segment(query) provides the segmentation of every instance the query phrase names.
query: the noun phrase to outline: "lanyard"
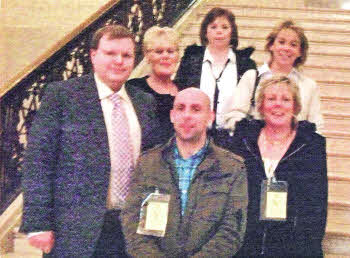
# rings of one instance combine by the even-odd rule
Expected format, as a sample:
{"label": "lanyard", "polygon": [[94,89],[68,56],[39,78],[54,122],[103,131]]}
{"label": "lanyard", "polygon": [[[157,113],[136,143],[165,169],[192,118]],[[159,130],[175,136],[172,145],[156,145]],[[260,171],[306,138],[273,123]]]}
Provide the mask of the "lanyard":
{"label": "lanyard", "polygon": [[[216,115],[218,100],[219,90],[218,86],[218,82],[219,82],[222,75],[227,66],[230,61],[228,58],[222,70],[217,78],[215,76],[213,72],[212,65],[211,61],[209,60],[208,60],[210,67],[210,69],[214,79],[215,79],[215,88],[214,99],[213,110]],[[214,125],[216,128],[216,119],[215,117]]]}
{"label": "lanyard", "polygon": [[276,160],[274,160],[263,158],[263,161],[265,170],[265,174],[269,182],[273,181],[272,182],[276,181],[275,174],[275,170],[279,162]]}

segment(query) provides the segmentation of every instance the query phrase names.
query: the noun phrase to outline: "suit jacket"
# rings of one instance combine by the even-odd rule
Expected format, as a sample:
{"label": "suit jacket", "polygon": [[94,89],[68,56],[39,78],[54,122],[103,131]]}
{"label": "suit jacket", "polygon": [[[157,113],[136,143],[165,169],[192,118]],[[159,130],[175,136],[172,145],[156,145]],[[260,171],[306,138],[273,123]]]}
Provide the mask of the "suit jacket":
{"label": "suit jacket", "polygon": [[[106,208],[106,200],[110,176],[110,157],[107,134],[103,113],[93,75],[92,74],[61,82],[52,83],[47,89],[28,138],[28,145],[23,166],[23,182],[24,200],[22,232],[54,231],[56,239],[55,245],[51,255],[55,257],[90,257],[94,250],[95,245],[100,233]],[[142,150],[150,147],[157,141],[153,132],[158,129],[158,123],[155,114],[155,103],[153,97],[133,87],[126,87],[127,92],[133,104],[138,117],[142,131]]]}

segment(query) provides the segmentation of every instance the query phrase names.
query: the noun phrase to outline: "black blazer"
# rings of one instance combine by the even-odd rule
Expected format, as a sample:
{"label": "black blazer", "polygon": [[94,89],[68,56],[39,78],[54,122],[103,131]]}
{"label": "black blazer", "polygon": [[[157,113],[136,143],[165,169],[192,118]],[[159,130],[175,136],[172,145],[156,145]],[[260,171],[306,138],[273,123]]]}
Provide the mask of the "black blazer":
{"label": "black blazer", "polygon": [[[24,158],[22,183],[24,194],[24,199],[22,232],[33,232],[54,230],[56,239],[55,245],[50,255],[54,257],[91,257],[102,227],[104,214],[106,210],[106,200],[110,174],[110,157],[107,134],[104,118],[93,74],[81,77],[66,81],[52,83],[47,88],[40,107],[31,128],[28,140],[28,147]],[[157,119],[154,114],[155,108],[155,102],[152,96],[132,87],[127,87],[127,92],[135,108],[142,130],[142,150],[151,147],[156,140],[155,132],[159,130]]]}

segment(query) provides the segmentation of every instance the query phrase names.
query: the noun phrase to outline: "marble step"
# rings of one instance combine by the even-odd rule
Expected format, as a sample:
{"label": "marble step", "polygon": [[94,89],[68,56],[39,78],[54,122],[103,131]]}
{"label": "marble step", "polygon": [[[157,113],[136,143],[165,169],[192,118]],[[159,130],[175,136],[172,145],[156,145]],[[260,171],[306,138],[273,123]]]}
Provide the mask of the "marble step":
{"label": "marble step", "polygon": [[350,67],[347,69],[336,68],[320,67],[303,67],[303,72],[305,75],[310,77],[317,81],[327,81],[335,83],[341,83],[345,85],[349,85],[350,81]]}
{"label": "marble step", "polygon": [[329,202],[328,206],[327,219],[326,234],[332,235],[336,235],[350,238],[350,207],[349,207],[338,202]]}
{"label": "marble step", "polygon": [[343,180],[348,180],[350,175],[349,166],[350,168],[350,155],[345,154],[328,152],[327,154],[327,158],[328,176],[330,179]]}
{"label": "marble step", "polygon": [[350,256],[345,254],[344,255],[336,254],[328,253],[324,253],[324,257],[327,258],[347,258]]}
{"label": "marble step", "polygon": [[[230,4],[221,4],[220,6],[227,9],[231,10],[236,16],[262,16],[270,18],[278,18],[285,19],[289,17],[298,20],[313,20],[317,22],[322,21],[327,21],[331,20],[344,22],[345,21],[350,22],[350,11],[342,10],[327,9],[311,8],[286,8],[264,7],[257,7],[245,5],[234,5],[231,1]],[[216,3],[208,3],[205,8],[202,8],[200,14],[204,15],[212,8],[216,7]]]}
{"label": "marble step", "polygon": [[350,155],[350,133],[344,131],[344,132],[325,131],[324,134],[326,136],[327,140],[327,153],[338,153],[344,155]]}
{"label": "marble step", "polygon": [[[337,43],[350,44],[350,32],[328,31],[308,30],[304,30],[309,42],[320,42]],[[249,26],[242,26],[238,27],[238,32],[239,38],[251,38],[253,37],[259,39],[265,39],[272,30],[273,26],[263,27],[257,28],[254,24]],[[194,22],[188,26],[186,31],[183,32],[184,35],[199,35],[200,29],[200,23]]]}
{"label": "marble step", "polygon": [[350,155],[341,154],[339,153],[333,153],[329,152],[327,153],[327,157],[328,177],[332,180],[348,180],[350,176],[349,168],[350,166]]}
{"label": "marble step", "polygon": [[347,83],[346,84],[342,83],[331,82],[323,81],[319,80],[318,83],[320,86],[321,96],[327,96],[341,97],[339,98],[346,97],[346,98],[350,97],[350,81]]}
{"label": "marble step", "polygon": [[330,234],[326,235],[323,241],[323,250],[326,258],[349,258],[350,256],[350,237],[346,237]]}
{"label": "marble step", "polygon": [[338,255],[346,255],[346,257],[350,257],[350,202],[348,197],[350,188],[350,177],[347,175],[340,180],[339,177],[335,177],[330,173],[328,174],[329,180],[328,212],[326,232],[325,238],[323,242],[323,249],[326,253],[330,253]]}
{"label": "marble step", "polygon": [[350,215],[350,211],[347,207],[343,207],[338,203],[333,204],[329,203],[328,210],[328,218],[325,237],[323,241],[323,249],[325,253],[336,255],[338,255],[333,257],[350,257],[350,225],[344,223],[348,223]]}
{"label": "marble step", "polygon": [[342,207],[342,213],[340,214],[347,214],[347,216],[341,218],[343,219],[335,220],[333,220],[338,222],[343,224],[348,225],[349,233],[349,237],[350,235],[350,198],[349,200],[350,192],[350,179],[349,181],[350,176],[347,177],[340,180],[336,177],[329,176],[329,178],[328,182],[329,186],[328,199],[330,204],[330,208],[339,207],[337,208]]}
{"label": "marble step", "polygon": [[346,114],[350,115],[350,97],[346,97],[340,98],[342,97],[336,97],[329,94],[328,95],[324,94],[325,93],[321,91],[321,103],[322,111],[325,112],[336,112],[339,114]]}
{"label": "marble step", "polygon": [[324,130],[328,132],[345,132],[349,130],[350,126],[350,115],[342,114],[340,114],[336,112],[323,112],[323,116],[325,121],[325,128]]}
{"label": "marble step", "polygon": [[[332,19],[322,20],[314,21],[316,20],[300,19],[295,19],[291,16],[287,16],[282,18],[276,17],[271,17],[257,16],[257,17],[245,15],[242,16],[236,15],[236,21],[238,28],[245,26],[256,26],[257,31],[260,27],[267,28],[272,28],[284,21],[288,19],[293,19],[297,24],[303,28],[308,31],[314,30],[327,32],[328,31],[350,33],[349,21],[333,21]],[[205,15],[203,14],[198,16],[198,22],[202,21]]]}

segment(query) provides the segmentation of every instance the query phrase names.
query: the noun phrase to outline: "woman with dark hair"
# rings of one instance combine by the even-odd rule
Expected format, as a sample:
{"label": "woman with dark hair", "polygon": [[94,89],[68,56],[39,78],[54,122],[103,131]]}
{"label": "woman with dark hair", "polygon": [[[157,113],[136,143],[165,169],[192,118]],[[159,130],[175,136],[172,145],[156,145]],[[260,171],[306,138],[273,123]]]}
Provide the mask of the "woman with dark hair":
{"label": "woman with dark hair", "polygon": [[244,243],[238,255],[242,257],[323,257],[322,242],[325,232],[327,213],[327,193],[328,189],[327,176],[326,145],[325,138],[315,132],[315,125],[306,121],[298,121],[296,117],[302,109],[299,88],[294,81],[283,75],[276,75],[263,81],[257,98],[257,109],[263,120],[250,120],[244,119],[237,123],[234,135],[229,141],[230,145],[226,147],[245,158],[248,176],[249,201],[246,233]]}
{"label": "woman with dark hair", "polygon": [[200,36],[202,46],[192,45],[187,47],[182,58],[175,80],[180,90],[197,84],[210,98],[212,107],[216,114],[215,128],[220,128],[224,127],[224,123],[223,116],[226,112],[227,107],[233,97],[236,93],[236,85],[245,71],[256,68],[255,62],[250,57],[254,49],[248,48],[241,50],[237,50],[238,42],[238,36],[237,27],[233,13],[228,10],[221,8],[212,8],[201,23]]}
{"label": "woman with dark hair", "polygon": [[173,134],[174,130],[171,122],[170,121],[170,110],[172,109],[174,98],[178,91],[177,85],[172,81],[172,77],[176,70],[179,59],[178,34],[173,28],[165,27],[153,26],[146,31],[143,41],[143,51],[147,62],[151,68],[149,74],[141,78],[130,79],[127,83],[127,85],[133,85],[140,88],[146,92],[152,94],[156,100],[157,104],[157,116],[161,124],[162,132],[157,132],[159,135],[159,142],[162,143],[169,139]]}
{"label": "woman with dark hair", "polygon": [[[283,22],[272,30],[266,39],[265,51],[270,52],[270,59],[268,63],[264,63],[258,70],[258,75],[261,82],[266,79],[271,77],[275,74],[284,74],[295,81],[299,87],[302,104],[302,109],[298,116],[298,120],[307,120],[315,124],[318,132],[322,131],[324,122],[321,111],[320,96],[320,91],[315,81],[303,74],[299,68],[305,63],[309,47],[307,38],[302,27],[297,26],[293,21],[288,20]],[[243,76],[238,86],[240,96],[235,96],[232,102],[231,111],[225,117],[226,124],[228,128],[234,129],[235,123],[244,117],[249,113],[256,118],[260,118],[256,108],[252,106],[252,98],[254,99],[260,87],[256,85],[257,75],[255,70],[249,70]]]}

